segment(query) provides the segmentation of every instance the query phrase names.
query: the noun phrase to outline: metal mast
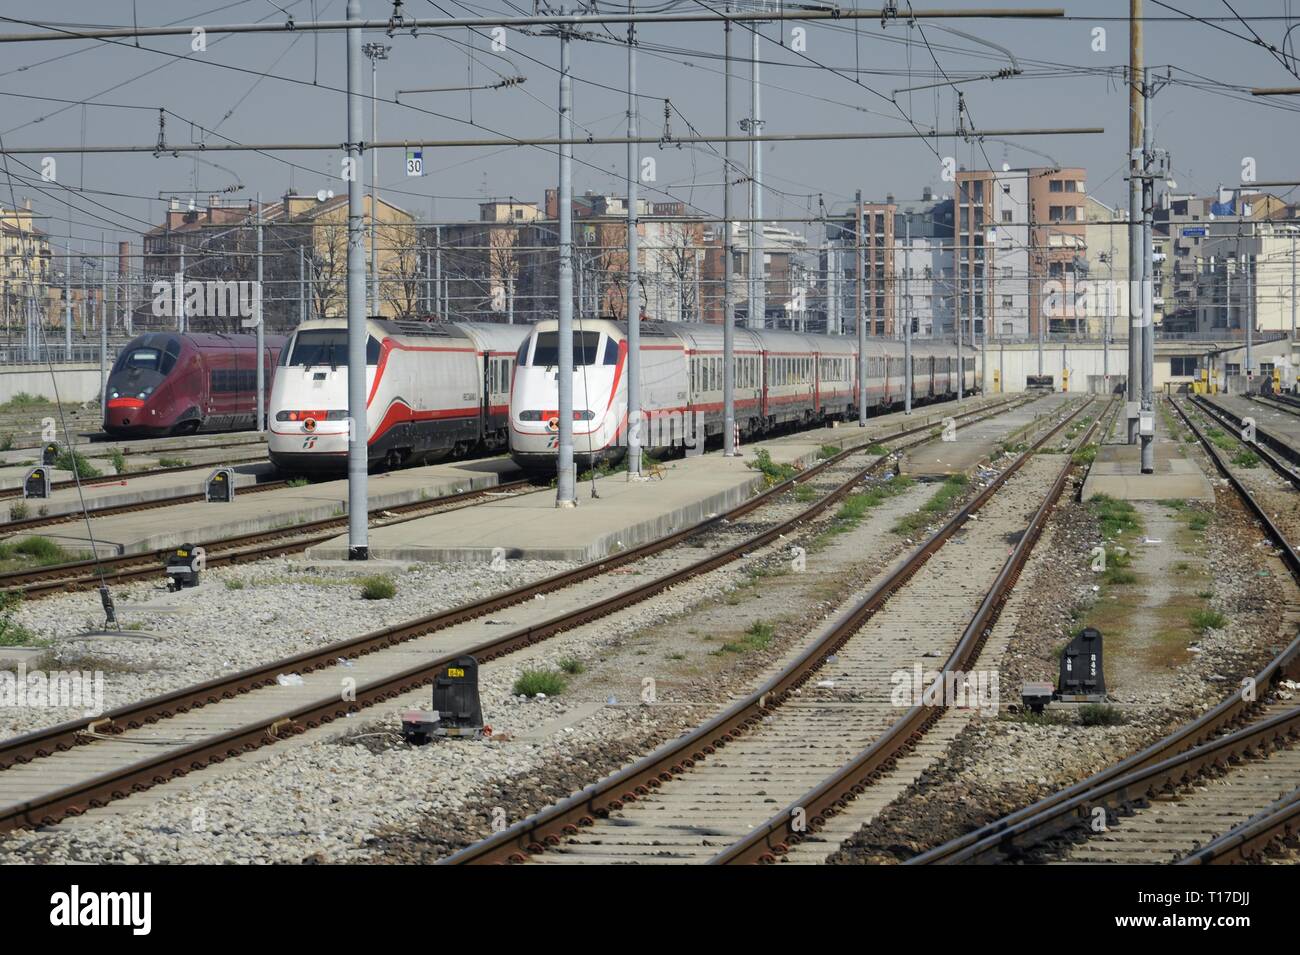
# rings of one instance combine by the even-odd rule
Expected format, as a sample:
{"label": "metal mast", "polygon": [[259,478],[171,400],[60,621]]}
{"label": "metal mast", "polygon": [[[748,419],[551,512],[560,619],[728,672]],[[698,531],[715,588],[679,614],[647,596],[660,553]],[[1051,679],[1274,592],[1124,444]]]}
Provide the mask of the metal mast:
{"label": "metal mast", "polygon": [[378,142],[377,117],[377,61],[386,60],[391,47],[380,43],[365,43],[362,48],[364,55],[370,59],[372,68],[371,98],[372,128],[370,199],[370,279],[371,291],[369,315],[379,315],[381,302],[378,269],[377,220],[378,212],[377,201],[378,167],[379,152],[373,144]]}
{"label": "metal mast", "polygon": [[[573,325],[572,200],[572,145],[566,141],[559,149],[559,209],[558,346],[558,396],[557,507],[566,508],[576,507],[576,490],[573,437],[573,382],[574,376]],[[559,134],[562,140],[570,140],[572,132],[571,32],[561,25],[558,29],[561,44]]]}
{"label": "metal mast", "polygon": [[[367,373],[366,356],[366,305],[364,208],[360,178],[363,120],[360,94],[362,59],[361,31],[358,26],[347,29],[347,98],[348,108],[346,148],[348,191],[347,308],[349,441],[348,446],[348,472],[349,560],[368,560],[368,426],[366,414]],[[347,16],[350,21],[360,20],[360,0],[347,0]]]}
{"label": "metal mast", "polygon": [[[636,63],[636,25],[630,22],[627,29],[628,55],[628,92],[627,123],[629,142],[627,146],[627,301],[626,310],[628,327],[627,386],[628,405],[627,414],[628,439],[627,464],[628,479],[633,480],[641,474],[640,342],[640,312],[638,290],[638,256],[639,150],[635,140],[638,134]],[[629,12],[635,12],[633,2],[629,7]]]}
{"label": "metal mast", "polygon": [[[734,362],[735,336],[735,312],[733,270],[732,225],[732,145],[729,139],[724,147],[723,182],[723,233],[720,245],[723,275],[723,365],[724,403],[723,450],[724,456],[736,455],[735,385]],[[724,130],[731,131],[731,22],[728,18],[724,23],[724,51],[725,67],[724,90]],[[724,10],[729,17],[732,9],[729,1]]]}

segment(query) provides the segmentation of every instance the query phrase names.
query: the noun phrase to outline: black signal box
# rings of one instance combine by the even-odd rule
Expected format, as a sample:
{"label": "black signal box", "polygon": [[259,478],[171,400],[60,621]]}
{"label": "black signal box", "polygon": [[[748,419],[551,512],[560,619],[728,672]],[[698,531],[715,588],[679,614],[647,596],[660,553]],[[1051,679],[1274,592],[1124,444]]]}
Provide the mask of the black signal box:
{"label": "black signal box", "polygon": [[230,468],[219,468],[211,473],[207,479],[205,494],[207,502],[216,502],[227,503],[232,502],[235,494],[234,477],[234,471]]}
{"label": "black signal box", "polygon": [[1103,634],[1094,628],[1084,628],[1066,647],[1061,656],[1057,699],[1067,702],[1102,702],[1106,695],[1103,662]]}
{"label": "black signal box", "polygon": [[29,468],[23,480],[23,498],[49,498],[51,489],[49,468],[43,466]]}
{"label": "black signal box", "polygon": [[42,464],[49,466],[54,465],[57,461],[60,451],[59,445],[55,442],[49,442],[44,445],[42,451]]}
{"label": "black signal box", "polygon": [[432,708],[438,712],[439,719],[435,734],[445,736],[476,736],[482,733],[484,724],[480,699],[478,677],[478,661],[472,656],[464,656],[445,666],[434,680],[432,695]]}
{"label": "black signal box", "polygon": [[169,589],[175,591],[198,585],[204,562],[204,549],[188,543],[184,543],[169,553],[165,562],[165,572],[170,579]]}

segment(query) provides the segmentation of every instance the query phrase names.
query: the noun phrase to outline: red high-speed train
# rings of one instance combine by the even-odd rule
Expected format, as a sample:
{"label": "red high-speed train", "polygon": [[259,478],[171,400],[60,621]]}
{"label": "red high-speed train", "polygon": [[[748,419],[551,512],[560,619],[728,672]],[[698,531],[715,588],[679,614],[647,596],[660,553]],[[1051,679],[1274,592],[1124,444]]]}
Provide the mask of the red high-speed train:
{"label": "red high-speed train", "polygon": [[[247,430],[256,427],[257,340],[255,335],[156,332],[139,335],[122,349],[108,378],[104,420],[104,431],[119,437],[153,437],[209,431]],[[285,336],[265,336],[262,360],[266,395],[270,395],[273,377]]]}

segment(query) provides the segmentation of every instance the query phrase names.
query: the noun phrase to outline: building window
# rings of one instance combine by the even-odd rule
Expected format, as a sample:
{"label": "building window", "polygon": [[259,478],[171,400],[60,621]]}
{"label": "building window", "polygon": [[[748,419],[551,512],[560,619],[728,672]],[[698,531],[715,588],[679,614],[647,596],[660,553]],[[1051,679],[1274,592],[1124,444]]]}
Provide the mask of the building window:
{"label": "building window", "polygon": [[1053,193],[1059,193],[1064,191],[1064,183],[1062,180],[1054,179],[1049,181],[1049,190]]}
{"label": "building window", "polygon": [[1004,223],[1011,223],[1013,220],[1013,215],[1012,211],[1008,209],[1001,210],[1001,221]]}
{"label": "building window", "polygon": [[1170,357],[1170,375],[1174,377],[1195,377],[1197,370],[1198,356],[1192,355],[1179,356],[1175,355]]}

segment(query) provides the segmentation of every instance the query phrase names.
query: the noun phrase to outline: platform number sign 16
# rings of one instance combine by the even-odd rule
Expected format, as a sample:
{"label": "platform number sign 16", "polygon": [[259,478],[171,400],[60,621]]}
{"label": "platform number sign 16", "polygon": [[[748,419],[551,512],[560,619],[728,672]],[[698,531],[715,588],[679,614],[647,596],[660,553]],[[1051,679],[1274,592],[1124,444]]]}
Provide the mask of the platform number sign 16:
{"label": "platform number sign 16", "polygon": [[422,150],[407,150],[406,155],[406,175],[409,177],[418,177],[423,175],[423,167]]}

